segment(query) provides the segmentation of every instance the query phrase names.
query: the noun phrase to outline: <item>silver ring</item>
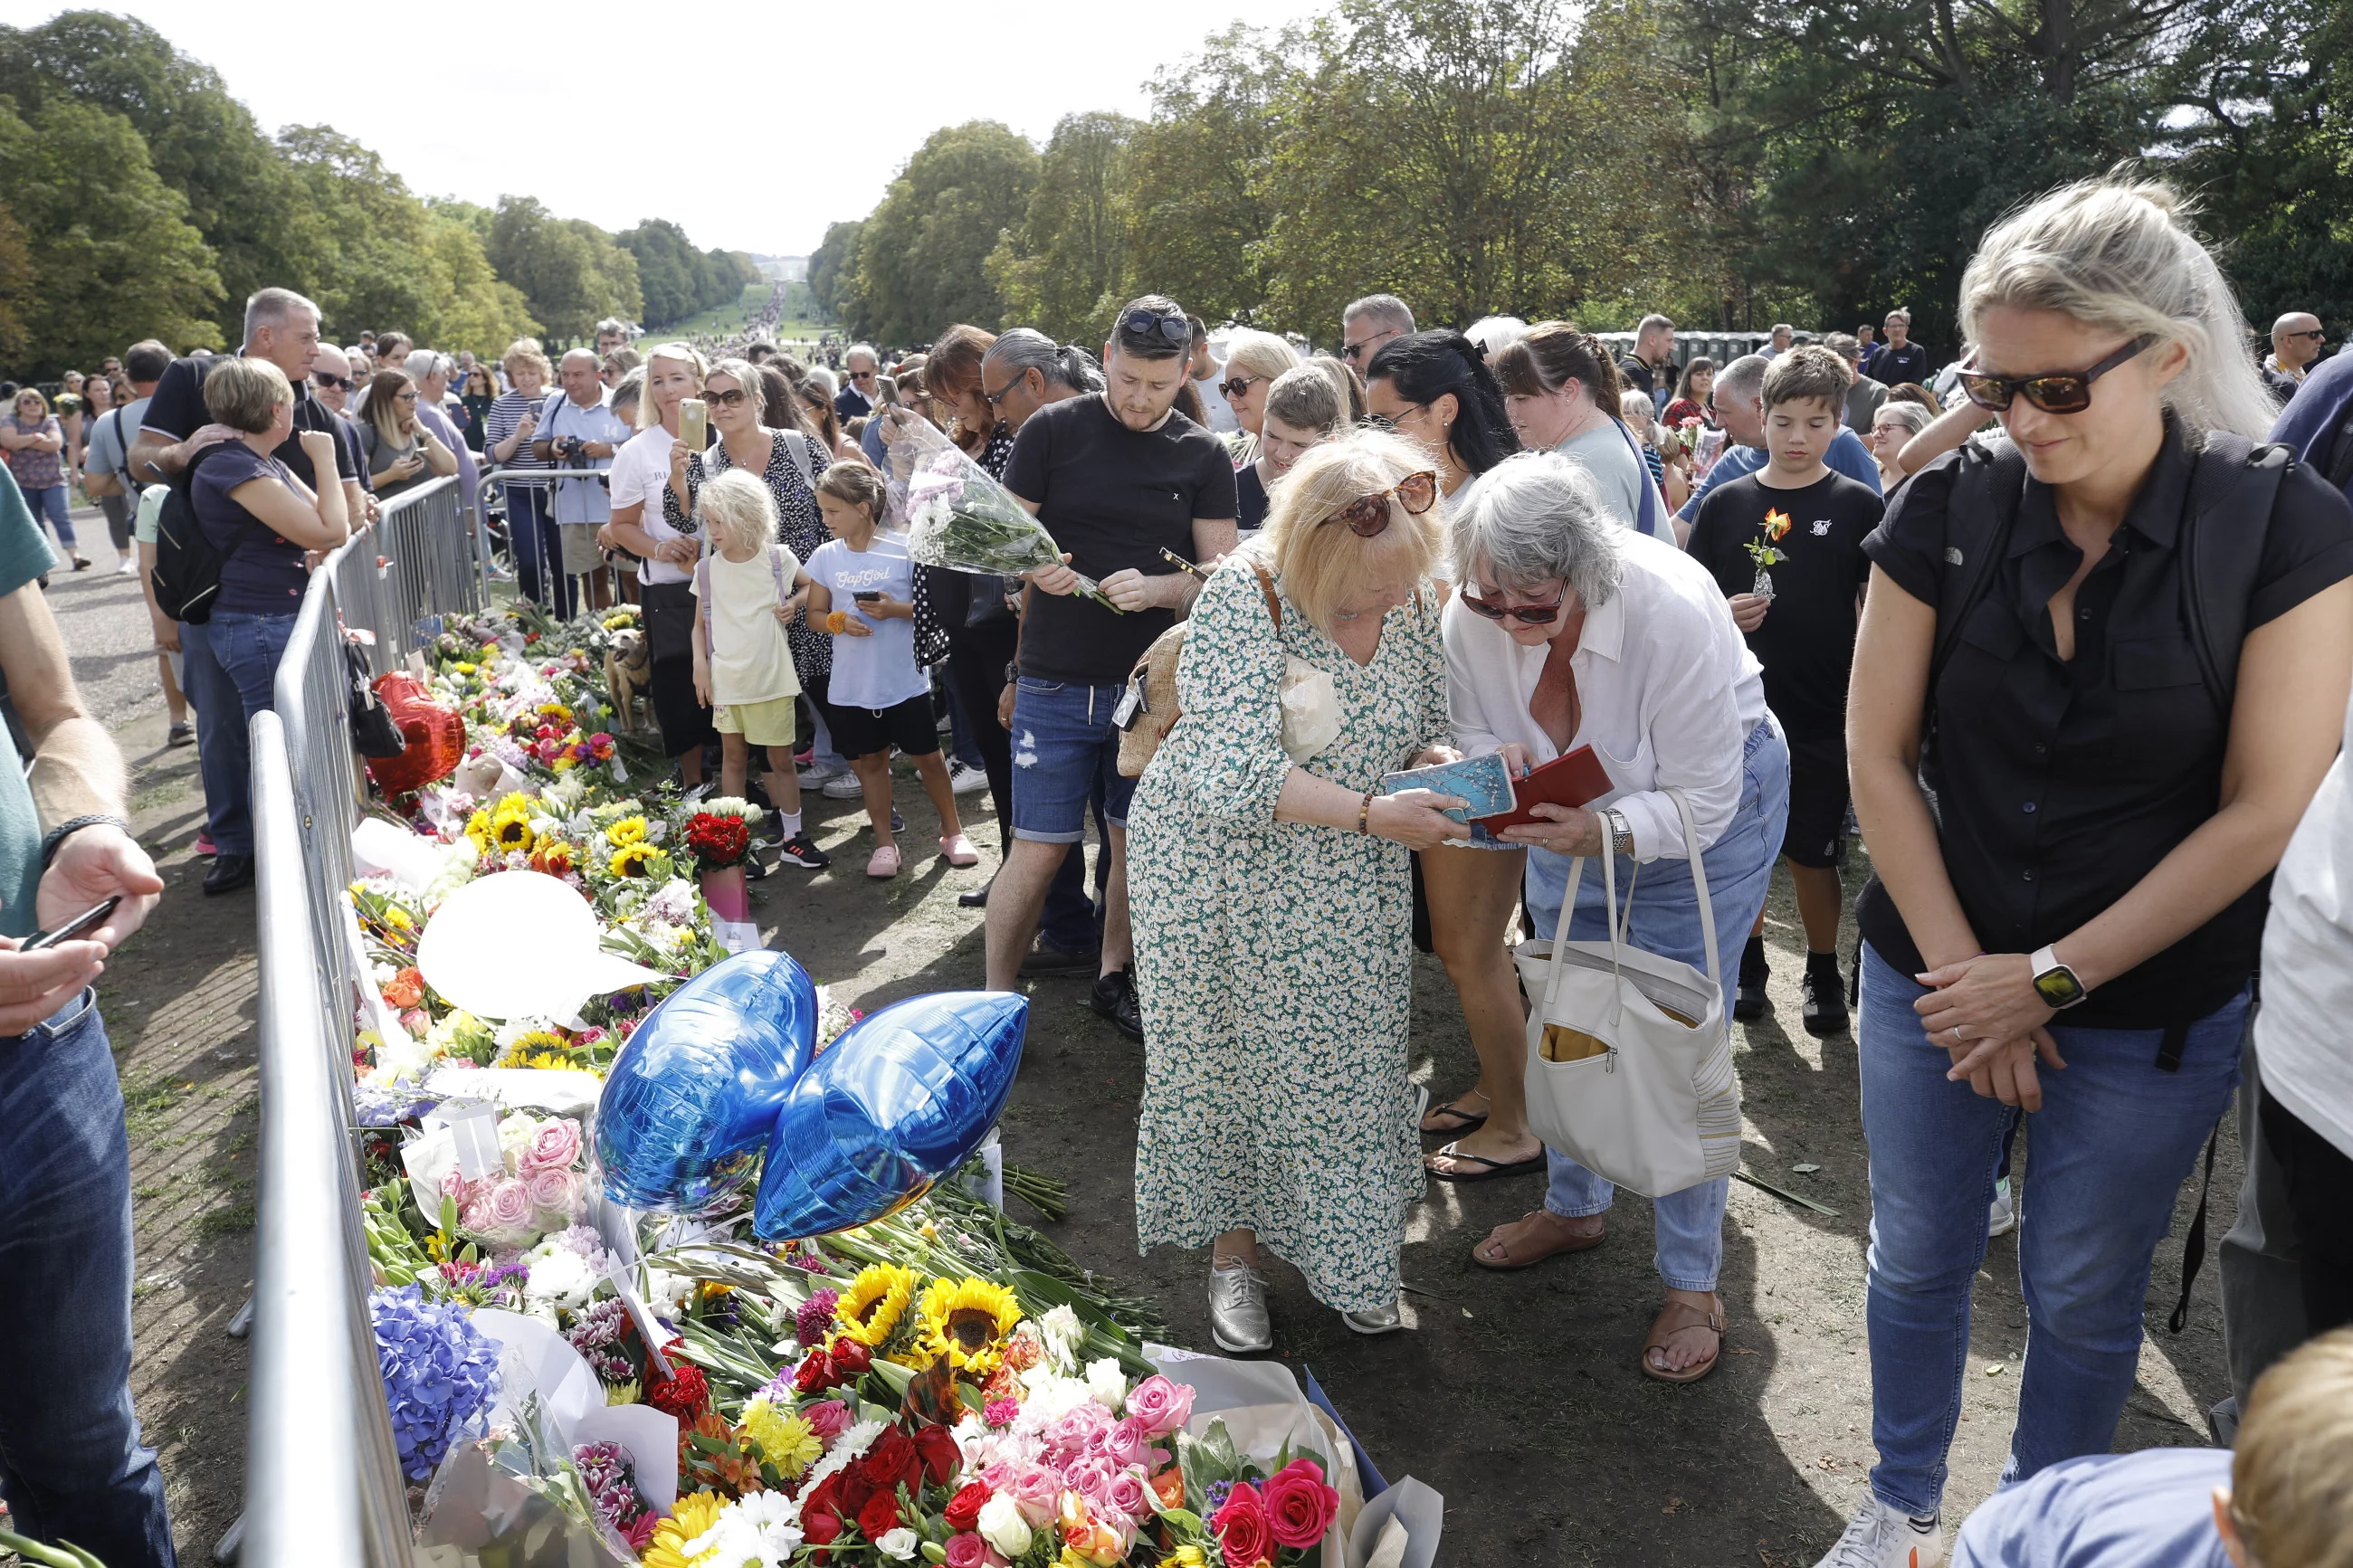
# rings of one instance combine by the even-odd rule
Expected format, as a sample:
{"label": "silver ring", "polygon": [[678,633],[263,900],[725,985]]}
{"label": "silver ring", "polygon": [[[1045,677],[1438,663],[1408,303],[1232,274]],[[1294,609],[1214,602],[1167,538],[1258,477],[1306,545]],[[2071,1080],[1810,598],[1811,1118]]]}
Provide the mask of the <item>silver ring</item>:
{"label": "silver ring", "polygon": [[1966,1037],[1963,1034],[1960,1026],[1957,1026],[1952,1027],[1951,1031],[1954,1035],[1956,1043],[1967,1043]]}

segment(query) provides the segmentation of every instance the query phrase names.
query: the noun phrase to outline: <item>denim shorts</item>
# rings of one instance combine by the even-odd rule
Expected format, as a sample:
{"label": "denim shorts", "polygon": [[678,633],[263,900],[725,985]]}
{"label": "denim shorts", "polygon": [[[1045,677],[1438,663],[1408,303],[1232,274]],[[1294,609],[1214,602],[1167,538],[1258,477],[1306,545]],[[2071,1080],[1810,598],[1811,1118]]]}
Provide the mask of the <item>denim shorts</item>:
{"label": "denim shorts", "polygon": [[1024,676],[1018,679],[1011,735],[1013,796],[1011,812],[1014,837],[1039,842],[1069,844],[1082,842],[1089,801],[1100,784],[1106,822],[1124,827],[1136,782],[1118,773],[1117,760],[1121,732],[1111,721],[1124,685],[1045,681]]}

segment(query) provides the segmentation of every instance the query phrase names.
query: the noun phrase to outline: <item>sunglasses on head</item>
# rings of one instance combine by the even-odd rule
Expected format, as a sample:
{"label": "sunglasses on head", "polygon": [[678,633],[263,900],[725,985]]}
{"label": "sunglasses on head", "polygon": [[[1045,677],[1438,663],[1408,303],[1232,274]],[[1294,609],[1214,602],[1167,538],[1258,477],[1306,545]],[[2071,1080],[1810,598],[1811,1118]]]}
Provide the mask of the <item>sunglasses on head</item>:
{"label": "sunglasses on head", "polygon": [[313,382],[321,387],[337,388],[349,392],[357,384],[353,379],[335,375],[326,372],[313,372]]}
{"label": "sunglasses on head", "polygon": [[1155,337],[1173,346],[1187,347],[1192,342],[1192,331],[1189,321],[1182,311],[1161,313],[1140,308],[1132,308],[1124,311],[1117,321],[1116,335],[1148,342]]}
{"label": "sunglasses on head", "polygon": [[2035,407],[2052,414],[2073,414],[2089,407],[2091,383],[2139,354],[2158,341],[2153,334],[2137,337],[2086,370],[2079,373],[2055,373],[2028,377],[2008,378],[1968,371],[1959,372],[1958,379],[1967,396],[1981,407],[1997,412],[2008,410],[2016,395],[2022,395]]}
{"label": "sunglasses on head", "polygon": [[1409,514],[1419,516],[1428,511],[1437,500],[1438,475],[1432,470],[1410,474],[1390,488],[1357,499],[1337,512],[1331,519],[1342,522],[1361,538],[1375,538],[1391,524],[1388,499],[1394,495]]}
{"label": "sunglasses on head", "polygon": [[1488,619],[1501,621],[1507,616],[1515,617],[1527,625],[1548,625],[1556,619],[1565,605],[1567,592],[1565,586],[1562,595],[1548,605],[1496,605],[1484,601],[1464,590],[1458,591],[1456,596],[1468,609]]}
{"label": "sunglasses on head", "polygon": [[1242,375],[1217,384],[1216,390],[1229,400],[1240,397],[1253,385],[1266,378],[1260,376]]}

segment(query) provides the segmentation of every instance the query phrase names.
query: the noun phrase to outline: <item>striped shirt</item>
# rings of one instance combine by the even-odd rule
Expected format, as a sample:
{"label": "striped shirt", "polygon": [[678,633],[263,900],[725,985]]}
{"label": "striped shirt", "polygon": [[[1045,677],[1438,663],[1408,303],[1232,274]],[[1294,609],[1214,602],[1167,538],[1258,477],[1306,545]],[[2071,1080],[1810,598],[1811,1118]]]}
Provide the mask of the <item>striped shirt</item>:
{"label": "striped shirt", "polygon": [[[533,457],[531,441],[517,441],[510,459],[500,464],[491,449],[511,436],[521,424],[527,412],[543,405],[546,393],[533,397],[517,390],[501,394],[491,403],[484,418],[481,436],[484,457],[502,470],[544,468],[552,466]],[[534,489],[544,489],[546,480],[521,481]]]}

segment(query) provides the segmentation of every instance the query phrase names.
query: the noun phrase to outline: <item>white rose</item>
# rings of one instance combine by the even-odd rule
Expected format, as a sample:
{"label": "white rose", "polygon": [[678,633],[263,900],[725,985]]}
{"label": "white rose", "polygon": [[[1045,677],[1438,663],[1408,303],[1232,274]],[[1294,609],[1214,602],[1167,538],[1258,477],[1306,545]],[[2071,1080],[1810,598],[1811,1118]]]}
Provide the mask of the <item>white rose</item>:
{"label": "white rose", "polygon": [[981,1509],[976,1523],[976,1529],[992,1549],[1007,1559],[1018,1559],[1030,1548],[1032,1532],[1011,1496],[1003,1491],[992,1495]]}
{"label": "white rose", "polygon": [[1089,1363],[1086,1369],[1086,1382],[1091,1398],[1115,1415],[1122,1409],[1127,1392],[1126,1381],[1115,1359],[1103,1358]]}
{"label": "white rose", "polygon": [[910,1560],[914,1556],[919,1539],[911,1529],[902,1526],[889,1531],[875,1542],[877,1548],[884,1556],[903,1561]]}
{"label": "white rose", "polygon": [[1067,1373],[1075,1369],[1076,1352],[1085,1338],[1085,1329],[1071,1309],[1064,1305],[1053,1308],[1039,1321],[1039,1331],[1050,1363],[1057,1372]]}

